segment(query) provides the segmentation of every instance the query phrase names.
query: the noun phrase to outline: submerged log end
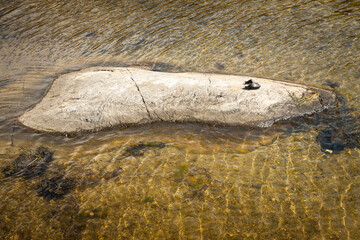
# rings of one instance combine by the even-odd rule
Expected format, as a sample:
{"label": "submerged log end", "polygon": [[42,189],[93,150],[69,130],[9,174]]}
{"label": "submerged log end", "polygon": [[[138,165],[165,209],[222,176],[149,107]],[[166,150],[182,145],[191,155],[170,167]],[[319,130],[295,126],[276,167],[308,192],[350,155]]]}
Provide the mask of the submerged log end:
{"label": "submerged log end", "polygon": [[252,89],[246,88],[243,83],[251,79],[246,76],[213,74],[207,73],[170,73],[153,71],[137,68],[91,68],[80,71],[63,75],[54,81],[48,92],[40,102],[31,109],[18,118],[21,123],[30,128],[41,131],[66,133],[81,131],[92,131],[119,125],[133,125],[159,121],[198,122],[208,122],[229,125],[246,125],[266,127],[279,120],[310,114],[321,111],[335,103],[335,94],[331,91],[319,88],[261,78],[250,78],[262,87]]}

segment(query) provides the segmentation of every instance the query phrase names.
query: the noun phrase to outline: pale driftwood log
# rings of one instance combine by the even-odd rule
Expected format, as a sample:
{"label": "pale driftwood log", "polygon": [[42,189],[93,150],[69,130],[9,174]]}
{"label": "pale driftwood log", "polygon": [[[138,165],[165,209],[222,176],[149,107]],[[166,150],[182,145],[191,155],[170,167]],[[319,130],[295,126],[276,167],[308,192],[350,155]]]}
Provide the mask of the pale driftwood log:
{"label": "pale driftwood log", "polygon": [[127,125],[140,124],[158,121],[203,122],[231,125],[245,125],[266,127],[278,120],[309,114],[323,110],[335,101],[335,94],[330,91],[313,87],[267,79],[250,77],[261,86],[259,90],[244,90],[244,82],[251,78],[247,76],[203,73],[172,73],[152,71],[144,69],[127,67],[129,68],[89,68],[84,70],[63,75],[56,79],[44,98],[34,107],[19,117],[19,121],[30,128],[42,131],[63,133],[88,130],[96,130],[122,124]]}

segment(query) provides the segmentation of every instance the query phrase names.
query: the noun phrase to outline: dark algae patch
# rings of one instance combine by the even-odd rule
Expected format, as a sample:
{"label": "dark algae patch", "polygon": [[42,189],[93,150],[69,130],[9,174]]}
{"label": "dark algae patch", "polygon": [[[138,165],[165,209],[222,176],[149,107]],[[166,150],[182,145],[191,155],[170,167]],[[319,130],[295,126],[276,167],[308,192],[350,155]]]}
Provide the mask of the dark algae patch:
{"label": "dark algae patch", "polygon": [[106,219],[108,215],[109,211],[109,209],[104,207],[97,207],[93,209],[86,209],[82,211],[79,212],[75,217],[76,220],[81,223],[85,223],[90,219]]}
{"label": "dark algae patch", "polygon": [[186,173],[188,172],[189,168],[187,165],[183,164],[182,164],[178,166],[177,167],[174,174],[176,180],[178,181],[182,181]]}
{"label": "dark algae patch", "polygon": [[53,154],[50,150],[46,148],[41,146],[36,149],[34,153],[27,154],[23,153],[18,156],[9,166],[5,167],[2,171],[5,177],[15,176],[19,177],[23,177],[26,179],[34,178],[35,177],[42,176],[48,168],[48,164],[49,165],[53,159]]}
{"label": "dark algae patch", "polygon": [[173,180],[181,185],[185,188],[184,197],[189,199],[202,198],[205,191],[211,186],[214,181],[211,176],[209,169],[204,168],[200,168],[183,164],[177,166],[175,170]]}
{"label": "dark algae patch", "polygon": [[43,197],[46,199],[57,199],[61,198],[68,193],[75,187],[75,183],[74,179],[69,178],[65,177],[62,175],[58,175],[45,179],[38,184],[37,193],[38,195]]}
{"label": "dark algae patch", "polygon": [[143,201],[145,203],[153,203],[155,199],[154,197],[150,196],[146,196]]}
{"label": "dark algae patch", "polygon": [[75,187],[75,180],[70,178],[64,177],[59,166],[54,165],[51,172],[48,170],[50,165],[53,160],[53,152],[46,147],[40,146],[32,153],[21,153],[9,166],[5,167],[2,171],[5,177],[6,178],[14,176],[15,177],[20,177],[26,180],[33,179],[38,180],[38,183],[36,189],[38,196],[44,197],[46,199],[58,199],[69,193],[69,191]]}
{"label": "dark algae patch", "polygon": [[124,157],[133,156],[143,156],[145,151],[146,151],[152,148],[164,148],[166,145],[164,143],[158,142],[150,142],[145,144],[143,143],[139,143],[135,145],[133,145],[126,149],[123,155]]}

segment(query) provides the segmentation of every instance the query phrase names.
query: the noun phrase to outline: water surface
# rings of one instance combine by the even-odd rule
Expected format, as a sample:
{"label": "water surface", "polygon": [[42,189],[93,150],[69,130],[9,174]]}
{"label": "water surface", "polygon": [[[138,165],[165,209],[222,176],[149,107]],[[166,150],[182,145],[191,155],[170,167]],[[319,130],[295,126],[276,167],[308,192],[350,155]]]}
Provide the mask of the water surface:
{"label": "water surface", "polygon": [[[360,180],[359,149],[349,145],[339,151],[322,149],[318,135],[328,129],[341,134],[337,141],[344,141],[359,133],[360,95],[360,4],[356,1],[194,1],[190,0],[156,1],[103,0],[99,1],[68,1],[0,0],[0,164],[0,237],[7,239],[360,239]],[[118,128],[74,136],[60,136],[34,132],[19,125],[15,118],[40,100],[57,75],[94,65],[121,66],[125,64],[148,66],[154,70],[235,73],[321,86],[330,83],[347,99],[338,105],[347,107],[330,111],[320,117],[278,123],[267,129],[249,129],[245,127],[227,127],[196,124],[158,123],[124,129]],[[51,160],[43,160],[42,151],[33,154],[40,145],[53,153]],[[24,163],[16,165],[15,159]]]}

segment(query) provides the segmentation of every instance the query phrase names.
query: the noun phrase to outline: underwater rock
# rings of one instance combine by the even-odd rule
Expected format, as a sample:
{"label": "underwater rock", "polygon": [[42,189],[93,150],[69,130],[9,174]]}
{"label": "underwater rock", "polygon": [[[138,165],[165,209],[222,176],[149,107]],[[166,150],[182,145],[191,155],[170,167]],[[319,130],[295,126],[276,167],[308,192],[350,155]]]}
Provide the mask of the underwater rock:
{"label": "underwater rock", "polygon": [[354,117],[347,105],[347,100],[344,95],[340,94],[336,94],[336,107],[329,108],[321,114],[318,115],[318,121],[323,127],[316,138],[316,140],[320,143],[321,149],[323,152],[328,154],[333,153],[337,154],[346,149],[360,148],[360,120],[358,117]]}
{"label": "underwater rock", "polygon": [[44,98],[36,106],[19,117],[19,121],[26,126],[39,131],[68,133],[79,131],[91,131],[118,125],[134,125],[158,121],[201,122],[230,125],[242,125],[264,127],[269,126],[278,120],[311,114],[325,109],[335,101],[335,94],[328,90],[292,83],[252,77],[262,87],[254,91],[248,91],[244,89],[243,82],[251,79],[246,76],[204,73],[174,73],[154,71],[132,67],[100,67],[86,69],[76,72],[65,74],[56,79]]}
{"label": "underwater rock", "polygon": [[346,148],[350,149],[355,148],[360,148],[360,131],[356,131],[343,127],[329,127],[324,129],[320,132],[316,138],[316,140],[320,143],[321,149],[324,153],[339,153]]}
{"label": "underwater rock", "polygon": [[341,151],[345,149],[345,142],[338,138],[338,137],[336,133],[333,129],[326,128],[320,132],[316,138],[316,139],[320,144],[322,151],[326,153],[329,152],[339,153]]}
{"label": "underwater rock", "polygon": [[350,149],[355,148],[360,148],[360,131],[357,131],[355,125],[349,125],[353,127],[352,128],[348,126],[330,126],[324,129],[317,135],[316,140],[320,143],[321,149],[325,153],[339,153],[346,148]]}
{"label": "underwater rock", "polygon": [[38,184],[37,193],[38,195],[50,200],[51,199],[57,199],[61,198],[65,195],[72,189],[75,187],[75,182],[73,179],[64,177],[64,176],[59,174],[46,179],[45,179]]}
{"label": "underwater rock", "polygon": [[36,149],[34,153],[30,154],[26,154],[22,153],[13,161],[11,165],[4,168],[2,172],[7,177],[13,176],[24,177],[25,179],[29,179],[35,177],[43,175],[47,169],[49,164],[53,159],[53,154],[50,150],[46,148],[41,146]]}

